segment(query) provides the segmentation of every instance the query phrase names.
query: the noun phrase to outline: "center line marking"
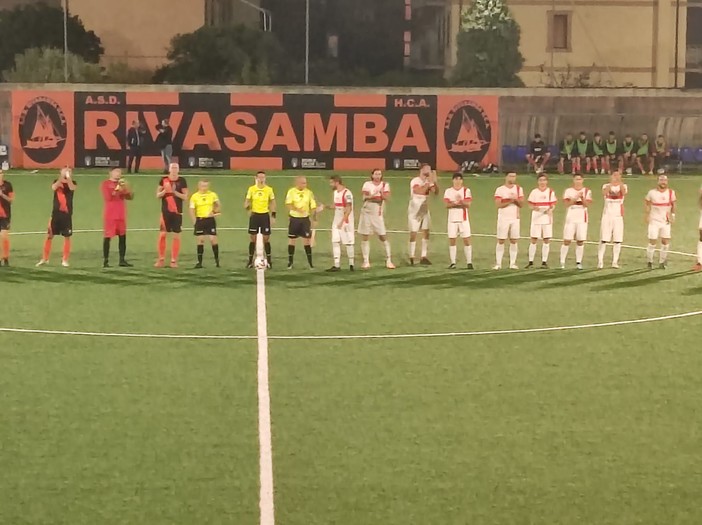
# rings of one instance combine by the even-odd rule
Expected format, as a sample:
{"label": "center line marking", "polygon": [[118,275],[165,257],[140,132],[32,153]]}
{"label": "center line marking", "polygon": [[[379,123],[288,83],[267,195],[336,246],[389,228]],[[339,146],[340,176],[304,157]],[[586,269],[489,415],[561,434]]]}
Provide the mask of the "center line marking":
{"label": "center line marking", "polygon": [[[272,444],[270,397],[267,316],[265,286],[265,270],[256,270],[257,276],[257,330],[258,352],[257,368],[258,386],[258,410],[259,444],[260,494],[259,500],[260,516],[260,525],[275,525]],[[261,242],[259,233],[259,247]]]}

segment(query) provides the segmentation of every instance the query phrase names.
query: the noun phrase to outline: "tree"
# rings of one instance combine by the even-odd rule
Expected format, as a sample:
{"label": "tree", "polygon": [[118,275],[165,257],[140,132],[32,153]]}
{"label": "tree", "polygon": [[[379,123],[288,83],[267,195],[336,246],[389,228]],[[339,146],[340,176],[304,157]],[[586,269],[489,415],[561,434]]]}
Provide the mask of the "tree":
{"label": "tree", "polygon": [[[65,79],[64,66],[64,54],[62,50],[47,48],[31,48],[16,56],[14,61],[15,65],[12,69],[3,72],[2,76],[5,81],[19,83],[63,83]],[[69,53],[68,60],[68,81],[76,83],[96,83],[102,80],[102,72],[99,65],[86,62],[83,58],[75,54]]]}
{"label": "tree", "polygon": [[282,48],[272,34],[242,25],[228,27],[203,27],[192,33],[177,35],[172,40],[168,55],[169,63],[157,72],[155,78],[156,82],[179,83],[202,83],[239,84],[246,83],[261,84],[279,80],[285,76],[285,56]]}
{"label": "tree", "polygon": [[[0,11],[0,37],[2,41],[0,48],[0,71],[7,71],[14,66],[15,56],[22,54],[26,50],[32,48],[50,48],[63,49],[64,45],[63,28],[63,10],[41,3],[17,7],[11,10]],[[100,39],[93,31],[87,31],[79,17],[70,15],[67,22],[69,51],[90,63],[97,63],[104,52]]]}
{"label": "tree", "polygon": [[461,30],[458,36],[458,52],[457,63],[452,76],[452,84],[473,87],[511,87],[524,86],[518,74],[525,60],[519,51],[520,35],[520,28],[514,20],[503,0],[476,0],[473,4],[462,12]]}

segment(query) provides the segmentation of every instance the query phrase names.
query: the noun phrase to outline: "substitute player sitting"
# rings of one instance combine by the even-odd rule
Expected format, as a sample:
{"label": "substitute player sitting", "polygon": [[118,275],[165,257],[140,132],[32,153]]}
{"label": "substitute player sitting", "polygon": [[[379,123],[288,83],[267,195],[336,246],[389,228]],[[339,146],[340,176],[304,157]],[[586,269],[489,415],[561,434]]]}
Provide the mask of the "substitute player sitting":
{"label": "substitute player sitting", "polygon": [[340,271],[341,261],[341,244],[345,245],[349,264],[350,271],[354,271],[354,267],[355,249],[354,244],[355,240],[354,231],[354,202],[352,193],[345,186],[341,177],[336,174],[330,178],[330,185],[333,190],[333,198],[334,214],[331,231],[333,254],[333,266],[327,270],[333,272]]}
{"label": "substitute player sitting", "polygon": [[288,191],[286,196],[285,203],[288,209],[289,215],[288,242],[288,270],[293,268],[296,240],[302,237],[304,248],[310,269],[314,268],[313,267],[311,239],[312,235],[312,226],[310,217],[316,215],[317,204],[313,193],[307,186],[307,178],[300,176],[295,179],[295,186]]}
{"label": "substitute player sitting", "polygon": [[194,234],[197,240],[197,263],[195,267],[197,270],[203,268],[204,243],[207,235],[211,246],[216,267],[220,267],[216,219],[215,217],[219,215],[221,211],[221,207],[219,199],[216,193],[210,190],[210,185],[208,180],[200,180],[198,183],[198,191],[193,194],[190,199],[190,213],[191,219],[194,225]]}
{"label": "substitute player sitting", "polygon": [[370,269],[370,246],[369,239],[374,233],[384,245],[386,256],[386,268],[395,269],[391,256],[391,246],[387,238],[386,228],[384,219],[385,203],[390,197],[390,185],[383,180],[383,175],[381,169],[374,169],[371,175],[371,180],[365,182],[362,187],[363,202],[358,227],[358,232],[362,237],[361,245],[363,258],[362,269]]}
{"label": "substitute player sitting", "polygon": [[519,269],[516,263],[518,254],[518,242],[520,238],[520,212],[524,199],[523,189],[516,184],[517,173],[511,172],[506,175],[505,184],[497,188],[494,195],[495,204],[498,209],[496,254],[496,263],[493,269],[499,271],[502,267],[505,240],[509,239],[510,243],[509,257],[510,261],[510,269]]}
{"label": "substitute player sitting", "polygon": [[541,250],[542,260],[541,268],[545,269],[548,268],[548,261],[550,250],[550,241],[553,235],[553,211],[557,202],[555,193],[548,185],[548,179],[546,175],[542,173],[537,180],[537,188],[533,189],[529,195],[528,199],[528,203],[532,211],[530,231],[530,243],[528,255],[529,261],[526,267],[528,269],[533,268],[536,254],[538,241],[541,240],[542,244]]}
{"label": "substitute player sitting", "polygon": [[427,164],[423,164],[417,177],[413,178],[410,184],[410,189],[411,195],[408,207],[408,224],[410,233],[409,246],[409,257],[410,265],[414,265],[415,259],[417,234],[421,231],[422,235],[421,257],[420,264],[427,265],[432,265],[428,258],[428,250],[431,220],[430,213],[428,207],[428,196],[431,194],[438,194],[437,173]]}
{"label": "substitute player sitting", "polygon": [[161,216],[158,246],[158,258],[154,266],[160,268],[164,266],[168,234],[172,235],[171,248],[170,268],[177,268],[181,241],[182,224],[183,202],[188,199],[189,192],[186,179],[179,174],[179,165],[172,162],[169,166],[169,175],[160,179],[156,194],[156,198],[161,200]]}
{"label": "substitute player sitting", "polygon": [[267,185],[265,172],[259,171],[255,177],[255,184],[248,188],[245,199],[244,206],[246,210],[250,212],[248,231],[250,238],[248,253],[249,254],[247,268],[253,268],[253,260],[256,249],[256,239],[259,232],[262,236],[264,248],[267,260],[268,267],[272,268],[272,259],[270,239],[272,222],[271,217],[274,221],[276,217],[276,203],[273,189]]}
{"label": "substitute player sitting", "polygon": [[452,176],[452,187],[446,189],[444,193],[444,201],[448,211],[448,221],[447,228],[449,243],[449,252],[450,262],[449,269],[456,269],[457,249],[456,242],[459,235],[463,238],[464,252],[468,269],[473,270],[472,256],[471,229],[469,215],[469,210],[472,199],[471,190],[464,186],[463,176],[459,171]]}
{"label": "substitute player sitting", "polygon": [[582,263],[584,254],[584,244],[587,239],[588,223],[588,208],[592,202],[592,192],[584,186],[583,176],[577,174],[573,176],[573,185],[565,190],[563,199],[567,210],[563,236],[563,244],[561,250],[560,258],[561,268],[565,268],[569,247],[572,241],[576,240],[576,267],[579,271],[583,269]]}
{"label": "substitute player sitting", "polygon": [[618,269],[624,233],[624,201],[628,191],[627,185],[621,182],[621,176],[620,172],[616,171],[611,174],[609,183],[603,185],[602,192],[604,199],[604,205],[601,226],[600,244],[598,250],[598,269],[604,268],[604,259],[607,243],[613,243],[613,249],[612,268]]}
{"label": "substitute player sitting", "polygon": [[649,242],[647,249],[648,268],[653,269],[653,259],[658,242],[660,239],[659,269],[665,269],[671,236],[672,225],[675,220],[675,213],[677,197],[675,191],[669,188],[667,175],[659,175],[657,187],[649,191],[645,198],[645,220],[648,225],[648,238]]}
{"label": "substitute player sitting", "polygon": [[64,239],[63,245],[62,266],[69,267],[69,262],[71,247],[73,202],[74,193],[77,187],[77,183],[73,180],[70,168],[67,167],[62,169],[59,176],[53,183],[51,187],[53,191],[53,207],[43,251],[42,258],[36,265],[38,267],[49,263],[52,245],[52,240],[55,235],[61,235]]}

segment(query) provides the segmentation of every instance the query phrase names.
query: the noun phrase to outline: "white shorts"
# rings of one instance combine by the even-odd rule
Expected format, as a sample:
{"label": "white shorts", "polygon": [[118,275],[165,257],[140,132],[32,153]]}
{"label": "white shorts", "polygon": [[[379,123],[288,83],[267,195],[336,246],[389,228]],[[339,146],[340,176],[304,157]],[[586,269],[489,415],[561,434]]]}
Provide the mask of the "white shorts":
{"label": "white shorts", "polygon": [[469,220],[458,222],[453,222],[449,221],[447,226],[448,238],[451,239],[456,239],[459,235],[465,239],[471,237],[471,228]]}
{"label": "white shorts", "polygon": [[410,232],[415,233],[426,230],[430,229],[431,222],[431,218],[429,213],[426,214],[418,220],[416,215],[408,215],[408,224]]}
{"label": "white shorts", "polygon": [[520,239],[520,219],[515,219],[513,220],[498,220],[497,225],[497,240],[504,240],[509,239],[516,240]]}
{"label": "white shorts", "polygon": [[386,229],[383,216],[366,212],[362,212],[360,216],[357,232],[361,235],[373,235],[386,236]]}
{"label": "white shorts", "polygon": [[587,241],[588,223],[566,223],[564,227],[563,239],[567,241]]}
{"label": "white shorts", "polygon": [[612,242],[617,243],[622,243],[624,234],[624,221],[623,217],[613,217],[606,215],[602,216],[600,241],[608,243]]}
{"label": "white shorts", "polygon": [[702,230],[702,213],[700,214],[699,229]]}
{"label": "white shorts", "polygon": [[355,242],[354,228],[352,223],[345,224],[341,229],[332,226],[331,232],[332,236],[332,243],[340,243],[346,245],[353,245]]}
{"label": "white shorts", "polygon": [[532,222],[530,229],[530,237],[536,239],[551,239],[553,236],[553,224],[533,224]]}
{"label": "white shorts", "polygon": [[667,239],[671,239],[671,224],[655,221],[650,221],[648,227],[648,240]]}

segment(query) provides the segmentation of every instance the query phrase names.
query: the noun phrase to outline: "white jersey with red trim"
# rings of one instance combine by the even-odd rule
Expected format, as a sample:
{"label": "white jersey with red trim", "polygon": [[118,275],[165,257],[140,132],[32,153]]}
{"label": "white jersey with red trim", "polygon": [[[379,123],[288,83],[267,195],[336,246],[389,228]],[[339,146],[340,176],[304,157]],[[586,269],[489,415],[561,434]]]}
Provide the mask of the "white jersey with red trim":
{"label": "white jersey with red trim", "polygon": [[543,191],[537,188],[534,188],[529,195],[528,201],[531,206],[535,206],[532,211],[531,221],[532,225],[545,225],[552,224],[552,215],[550,212],[557,203],[556,194],[551,188],[547,188]]}
{"label": "white jersey with red trim", "polygon": [[575,202],[575,203],[567,207],[566,223],[579,224],[588,223],[588,214],[587,207],[583,203],[592,201],[592,193],[589,189],[584,187],[579,190],[572,187],[565,190],[563,199]]}
{"label": "white jersey with red trim", "polygon": [[362,191],[364,198],[363,212],[376,215],[383,216],[384,212],[383,200],[380,198],[384,195],[390,192],[390,187],[389,183],[382,181],[377,184],[372,181],[366,181],[362,187]]}
{"label": "white jersey with red trim", "polygon": [[669,188],[662,191],[657,188],[649,191],[645,199],[645,200],[651,204],[650,219],[652,221],[662,223],[670,223],[673,204],[676,202],[677,198],[675,191]]}
{"label": "white jersey with red trim", "polygon": [[[472,201],[472,194],[470,188],[464,187],[457,189],[450,187],[445,190],[444,195],[444,200],[446,203],[459,204],[465,201]],[[468,210],[464,208],[448,208],[448,222],[462,222],[468,220]]]}
{"label": "white jersey with red trim", "polygon": [[626,184],[611,185],[606,184],[602,186],[603,191],[608,186],[610,186],[609,194],[605,195],[605,202],[603,210],[603,216],[612,217],[624,217],[624,205],[625,195],[629,189]]}
{"label": "white jersey with red trim", "polygon": [[[516,200],[524,197],[523,189],[517,185],[513,185],[510,187],[503,185],[495,190],[494,197],[496,201]],[[507,221],[518,220],[520,216],[520,208],[514,202],[505,207],[498,209],[498,220],[503,221]]]}
{"label": "white jersey with red trim", "polygon": [[334,217],[334,224],[339,224],[343,219],[347,205],[351,204],[351,212],[347,221],[354,225],[353,197],[352,193],[348,189],[344,188],[343,190],[334,190],[333,195],[335,212]]}

